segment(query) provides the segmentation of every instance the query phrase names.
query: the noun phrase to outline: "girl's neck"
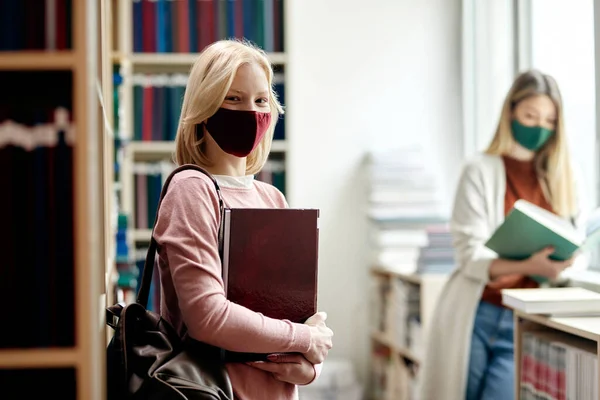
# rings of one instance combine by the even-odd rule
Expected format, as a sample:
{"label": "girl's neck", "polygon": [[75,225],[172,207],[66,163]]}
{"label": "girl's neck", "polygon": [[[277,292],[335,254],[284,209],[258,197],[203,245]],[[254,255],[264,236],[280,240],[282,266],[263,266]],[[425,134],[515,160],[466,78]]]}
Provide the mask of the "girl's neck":
{"label": "girl's neck", "polygon": [[517,143],[515,143],[513,147],[509,152],[507,155],[508,156],[514,159],[521,161],[531,161],[533,160],[535,156],[535,152],[529,150],[525,148]]}
{"label": "girl's neck", "polygon": [[210,168],[210,173],[214,175],[220,175],[237,177],[246,175],[246,158],[241,158],[229,155],[224,156],[217,159]]}

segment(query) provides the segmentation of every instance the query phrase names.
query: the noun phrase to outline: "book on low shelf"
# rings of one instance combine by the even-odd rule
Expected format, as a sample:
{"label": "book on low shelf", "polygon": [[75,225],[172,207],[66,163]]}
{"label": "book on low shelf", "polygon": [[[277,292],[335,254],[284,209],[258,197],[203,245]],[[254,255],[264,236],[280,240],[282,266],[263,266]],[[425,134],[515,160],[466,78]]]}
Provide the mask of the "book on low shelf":
{"label": "book on low shelf", "polygon": [[600,315],[600,293],[579,287],[556,287],[554,288],[502,289],[502,301],[505,306],[530,314],[557,315],[568,315],[566,316],[578,315],[595,314]]}
{"label": "book on low shelf", "polygon": [[[502,224],[496,229],[486,243],[487,247],[495,252],[502,258],[514,260],[522,260],[549,246],[554,247],[554,251],[549,258],[556,260],[568,260],[579,252],[588,252],[600,243],[600,228],[584,233],[576,229],[571,223],[540,207],[521,199],[516,201],[513,207]],[[540,277],[533,277],[541,283],[547,279]]]}
{"label": "book on low shelf", "polygon": [[535,400],[598,399],[598,366],[597,343],[557,331],[541,330],[534,330],[522,332],[521,358],[517,361],[521,364],[518,388],[522,400]]}

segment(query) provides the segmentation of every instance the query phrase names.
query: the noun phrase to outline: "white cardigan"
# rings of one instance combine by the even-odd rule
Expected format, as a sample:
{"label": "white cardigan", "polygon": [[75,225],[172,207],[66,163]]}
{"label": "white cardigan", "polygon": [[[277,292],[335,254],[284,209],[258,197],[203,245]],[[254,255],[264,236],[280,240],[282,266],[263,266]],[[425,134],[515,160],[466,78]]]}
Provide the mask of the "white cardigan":
{"label": "white cardigan", "polygon": [[[504,203],[506,184],[504,164],[500,156],[482,154],[466,164],[463,169],[456,192],[455,202],[450,225],[455,251],[456,268],[450,276],[439,298],[435,312],[431,320],[425,359],[419,372],[421,385],[421,400],[460,400],[465,398],[471,339],[475,312],[483,291],[489,280],[488,270],[491,262],[497,255],[485,247],[485,243],[492,233],[504,221]],[[578,189],[579,210],[586,210],[582,203],[584,197]],[[580,212],[577,225],[586,217]]]}

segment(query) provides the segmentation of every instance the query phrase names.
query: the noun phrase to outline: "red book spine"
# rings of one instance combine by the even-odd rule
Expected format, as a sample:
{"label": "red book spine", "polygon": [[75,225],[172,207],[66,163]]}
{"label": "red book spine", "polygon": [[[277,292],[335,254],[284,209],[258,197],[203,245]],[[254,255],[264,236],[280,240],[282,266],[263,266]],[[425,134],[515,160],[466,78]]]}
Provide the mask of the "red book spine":
{"label": "red book spine", "polygon": [[[213,0],[199,0],[199,5],[198,10],[199,16],[198,21],[200,29],[199,30],[199,38],[198,43],[200,51],[215,41],[215,5]],[[215,0],[218,1],[225,1],[223,0]]]}
{"label": "red book spine", "polygon": [[156,9],[157,5],[155,0],[142,0],[142,8],[143,30],[143,52],[156,52]]}
{"label": "red book spine", "polygon": [[178,46],[177,51],[186,53],[190,52],[189,19],[187,14],[189,7],[189,1],[196,1],[194,0],[178,0],[176,4],[177,4],[177,21],[173,28],[178,30]]}
{"label": "red book spine", "polygon": [[67,5],[65,0],[56,0],[56,11],[57,9],[56,18],[56,44],[57,50],[67,50],[67,11],[66,9]]}
{"label": "red book spine", "polygon": [[142,141],[152,141],[153,125],[153,87],[151,86],[145,86],[143,92],[143,109],[142,132]]}
{"label": "red book spine", "polygon": [[243,38],[244,36],[243,12],[243,0],[237,0],[234,2],[235,8],[235,16],[234,14],[235,20],[235,36],[238,38]]}

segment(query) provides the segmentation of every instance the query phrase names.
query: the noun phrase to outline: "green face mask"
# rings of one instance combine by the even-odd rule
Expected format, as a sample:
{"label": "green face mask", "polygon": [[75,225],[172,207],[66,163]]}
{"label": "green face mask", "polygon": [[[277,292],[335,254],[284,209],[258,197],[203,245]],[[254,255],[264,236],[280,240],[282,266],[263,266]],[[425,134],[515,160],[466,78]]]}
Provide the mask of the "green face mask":
{"label": "green face mask", "polygon": [[532,127],[523,125],[516,120],[513,120],[511,126],[514,139],[522,146],[532,151],[536,151],[544,146],[553,135],[555,131],[538,126]]}

